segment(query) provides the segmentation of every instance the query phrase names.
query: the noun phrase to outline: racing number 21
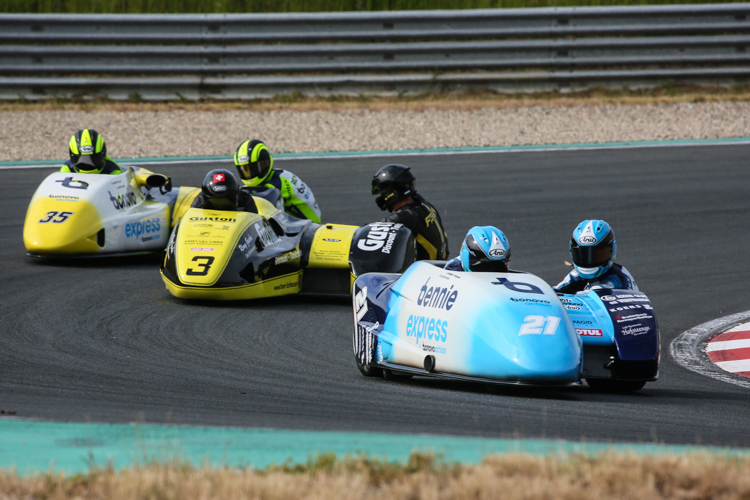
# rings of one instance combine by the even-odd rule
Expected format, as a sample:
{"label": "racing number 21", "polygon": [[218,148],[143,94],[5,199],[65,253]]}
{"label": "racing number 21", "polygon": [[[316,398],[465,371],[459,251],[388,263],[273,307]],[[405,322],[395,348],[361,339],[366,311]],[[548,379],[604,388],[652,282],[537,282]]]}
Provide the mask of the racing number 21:
{"label": "racing number 21", "polygon": [[535,334],[554,335],[561,320],[560,317],[553,316],[529,315],[524,318],[524,322],[520,328],[519,335]]}
{"label": "racing number 21", "polygon": [[[198,263],[198,269],[187,269],[186,274],[194,276],[206,276],[215,258],[211,256],[196,256],[191,260]],[[201,262],[203,260],[206,262]]]}

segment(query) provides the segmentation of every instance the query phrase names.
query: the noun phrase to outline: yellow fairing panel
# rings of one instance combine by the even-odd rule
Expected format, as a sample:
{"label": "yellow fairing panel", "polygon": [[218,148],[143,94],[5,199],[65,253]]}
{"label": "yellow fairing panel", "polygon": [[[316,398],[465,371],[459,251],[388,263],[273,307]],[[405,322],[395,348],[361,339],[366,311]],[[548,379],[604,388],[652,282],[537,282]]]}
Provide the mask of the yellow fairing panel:
{"label": "yellow fairing panel", "polygon": [[179,279],[183,284],[205,287],[214,285],[221,276],[239,241],[246,228],[255,222],[262,219],[259,215],[246,212],[230,212],[190,208],[185,214],[179,228],[175,248],[176,267]]}
{"label": "yellow fairing panel", "polygon": [[200,192],[200,188],[182,187],[179,190],[177,198],[174,205],[171,223],[171,228],[173,228],[183,215],[190,208],[193,201]]}
{"label": "yellow fairing panel", "polygon": [[24,228],[24,241],[27,251],[34,254],[67,254],[90,253],[98,252],[101,248],[97,242],[97,234],[102,228],[102,223],[100,215],[96,207],[85,201],[71,197],[59,196],[61,197],[38,197],[32,201],[27,212]]}
{"label": "yellow fairing panel", "polygon": [[222,300],[241,300],[254,299],[298,293],[301,287],[302,275],[302,269],[289,274],[250,284],[234,287],[210,288],[196,288],[179,286],[166,279],[163,280],[168,290],[176,297],[183,299]]}
{"label": "yellow fairing panel", "polygon": [[260,214],[266,217],[270,217],[280,211],[277,207],[264,198],[253,196],[253,200],[254,200],[259,213]]}
{"label": "yellow fairing panel", "polygon": [[354,226],[331,224],[326,224],[321,226],[316,230],[310,252],[308,266],[306,267],[315,268],[349,268],[349,257],[351,244],[354,234],[358,227]]}

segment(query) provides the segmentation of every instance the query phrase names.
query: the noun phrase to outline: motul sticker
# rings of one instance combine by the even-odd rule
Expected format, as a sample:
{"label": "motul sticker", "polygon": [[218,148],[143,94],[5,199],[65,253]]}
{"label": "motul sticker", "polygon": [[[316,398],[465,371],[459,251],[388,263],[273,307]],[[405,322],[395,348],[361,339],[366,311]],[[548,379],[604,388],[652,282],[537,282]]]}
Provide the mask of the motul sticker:
{"label": "motul sticker", "polygon": [[601,329],[578,329],[577,327],[576,332],[581,336],[599,337],[603,336],[603,333]]}

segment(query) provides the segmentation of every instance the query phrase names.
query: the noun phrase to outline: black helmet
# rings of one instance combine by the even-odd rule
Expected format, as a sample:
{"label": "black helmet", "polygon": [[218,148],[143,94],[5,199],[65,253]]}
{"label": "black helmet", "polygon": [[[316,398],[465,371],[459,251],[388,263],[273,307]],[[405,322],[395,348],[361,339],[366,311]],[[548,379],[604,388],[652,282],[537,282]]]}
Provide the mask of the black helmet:
{"label": "black helmet", "polygon": [[381,210],[390,209],[395,204],[415,194],[415,177],[408,166],[394,164],[384,166],[378,170],[372,181],[372,195],[379,194],[375,201]]}
{"label": "black helmet", "polygon": [[207,208],[212,208],[218,210],[237,210],[240,189],[238,181],[232,173],[225,169],[216,169],[209,172],[204,179],[202,187],[202,192],[205,202]]}
{"label": "black helmet", "polygon": [[266,145],[261,140],[249,140],[242,143],[238,148],[234,156],[235,163],[242,182],[248,186],[253,187],[260,185],[269,175],[273,165],[273,159]]}
{"label": "black helmet", "polygon": [[99,133],[92,129],[83,129],[76,132],[71,138],[69,142],[69,153],[71,161],[78,171],[84,173],[100,173],[105,165],[106,157],[106,145],[103,138]]}

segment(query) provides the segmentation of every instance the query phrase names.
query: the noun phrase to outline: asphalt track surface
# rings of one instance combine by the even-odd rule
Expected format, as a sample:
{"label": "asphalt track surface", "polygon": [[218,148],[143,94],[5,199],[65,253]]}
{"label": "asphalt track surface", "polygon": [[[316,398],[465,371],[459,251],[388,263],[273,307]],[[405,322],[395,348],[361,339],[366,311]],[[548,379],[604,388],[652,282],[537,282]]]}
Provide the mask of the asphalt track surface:
{"label": "asphalt track surface", "polygon": [[[551,388],[489,386],[421,378],[397,382],[362,377],[355,367],[351,345],[352,313],[348,300],[302,297],[234,303],[199,303],[176,300],[165,289],[158,271],[158,256],[58,263],[26,257],[21,232],[27,205],[36,187],[52,169],[0,171],[4,192],[0,204],[0,279],[0,409],[16,411],[19,418],[84,422],[140,422],[322,430],[374,431],[617,442],[655,442],[749,447],[750,397],[745,389],[695,374],[677,365],[668,355],[668,343],[686,329],[718,317],[750,309],[749,145],[536,152],[391,158],[413,166],[421,193],[440,209],[454,256],[469,226],[492,224],[504,229],[512,245],[512,268],[531,271],[554,285],[565,275],[569,235],[580,219],[604,218],[616,229],[619,261],[627,267],[652,301],[662,332],[661,378],[635,394],[601,395],[585,387]],[[277,166],[298,173],[313,189],[327,221],[360,225],[382,216],[369,193],[370,177],[387,161],[382,158],[277,161]],[[160,169],[180,185],[198,185],[211,164],[186,166],[172,165]]]}

